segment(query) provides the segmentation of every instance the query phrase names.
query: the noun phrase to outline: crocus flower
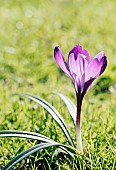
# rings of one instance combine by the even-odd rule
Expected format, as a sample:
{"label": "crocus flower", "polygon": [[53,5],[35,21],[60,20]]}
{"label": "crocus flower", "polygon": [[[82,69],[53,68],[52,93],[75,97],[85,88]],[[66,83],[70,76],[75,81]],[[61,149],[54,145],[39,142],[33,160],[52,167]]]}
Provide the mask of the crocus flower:
{"label": "crocus flower", "polygon": [[82,143],[80,125],[80,118],[82,102],[83,98],[93,81],[103,73],[107,65],[107,60],[104,52],[102,51],[99,53],[92,59],[88,51],[84,49],[83,51],[82,48],[78,43],[69,53],[68,58],[68,64],[65,60],[59,46],[56,46],[54,50],[54,57],[57,63],[64,72],[71,78],[75,88],[77,100],[77,105],[76,124],[77,142],[78,149],[82,154],[83,152]]}

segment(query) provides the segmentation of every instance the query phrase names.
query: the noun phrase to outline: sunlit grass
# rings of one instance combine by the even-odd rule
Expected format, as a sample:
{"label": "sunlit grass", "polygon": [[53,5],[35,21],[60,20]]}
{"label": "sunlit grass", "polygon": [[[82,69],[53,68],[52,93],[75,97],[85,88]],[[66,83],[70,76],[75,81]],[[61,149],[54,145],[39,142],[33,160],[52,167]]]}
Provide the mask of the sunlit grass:
{"label": "sunlit grass", "polygon": [[[44,169],[76,169],[115,169],[115,124],[116,120],[115,116],[116,110],[116,105],[115,101],[116,97],[116,82],[115,78],[116,72],[115,60],[116,52],[116,44],[115,46],[116,36],[115,22],[116,15],[115,8],[116,4],[115,0],[107,1],[103,0],[89,1],[91,0],[73,1],[64,0],[66,1],[26,1],[0,0],[0,55],[0,92],[1,96],[0,103],[0,130],[13,129],[40,132],[45,135],[63,143],[66,143],[65,139],[60,130],[50,116],[48,116],[47,112],[39,107],[34,103],[27,100],[23,100],[13,95],[14,93],[23,92],[40,96],[54,105],[59,111],[61,113],[73,134],[74,139],[75,135],[72,122],[69,116],[67,109],[59,98],[51,94],[55,89],[71,98],[75,102],[74,90],[70,80],[57,66],[53,58],[53,49],[56,44],[60,45],[65,56],[74,45],[79,43],[91,53],[92,57],[101,50],[104,50],[108,58],[108,66],[103,76],[102,76],[95,82],[84,100],[82,112],[82,122],[83,144],[86,156],[90,161],[90,162],[78,155],[76,161],[69,159],[64,155],[56,154],[52,163],[50,162],[52,155],[52,148],[41,152],[31,156],[26,160],[19,164],[19,168],[32,169],[36,170],[38,166]],[[19,153],[34,145],[34,141],[22,139],[7,139],[0,139],[0,168],[4,166],[8,161]]]}

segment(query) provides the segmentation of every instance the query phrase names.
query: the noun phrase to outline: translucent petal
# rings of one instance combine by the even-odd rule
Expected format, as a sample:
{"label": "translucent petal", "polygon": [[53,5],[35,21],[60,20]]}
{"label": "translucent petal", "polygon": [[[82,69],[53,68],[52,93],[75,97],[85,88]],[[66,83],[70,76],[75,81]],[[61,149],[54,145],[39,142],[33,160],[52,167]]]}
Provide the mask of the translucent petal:
{"label": "translucent petal", "polygon": [[57,45],[54,50],[54,57],[57,63],[64,72],[71,77],[70,74],[68,66],[65,60],[64,59],[63,55],[59,47]]}

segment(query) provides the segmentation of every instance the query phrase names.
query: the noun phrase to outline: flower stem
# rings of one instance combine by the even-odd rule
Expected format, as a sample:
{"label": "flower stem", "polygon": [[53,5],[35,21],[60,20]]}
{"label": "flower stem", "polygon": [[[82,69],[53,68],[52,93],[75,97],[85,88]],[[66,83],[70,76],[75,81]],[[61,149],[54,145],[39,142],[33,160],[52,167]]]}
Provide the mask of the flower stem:
{"label": "flower stem", "polygon": [[76,122],[76,133],[77,147],[78,151],[82,153],[83,154],[82,140],[81,135],[81,128],[80,123],[81,109],[82,103],[82,99],[77,93],[77,109]]}

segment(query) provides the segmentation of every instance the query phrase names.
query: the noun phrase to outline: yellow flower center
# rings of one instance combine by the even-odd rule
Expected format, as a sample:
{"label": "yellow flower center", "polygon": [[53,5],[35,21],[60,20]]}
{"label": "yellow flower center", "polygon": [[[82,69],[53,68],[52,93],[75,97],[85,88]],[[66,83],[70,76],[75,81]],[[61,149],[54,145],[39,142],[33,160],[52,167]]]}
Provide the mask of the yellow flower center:
{"label": "yellow flower center", "polygon": [[83,54],[80,55],[85,59],[86,59],[86,56]]}

